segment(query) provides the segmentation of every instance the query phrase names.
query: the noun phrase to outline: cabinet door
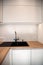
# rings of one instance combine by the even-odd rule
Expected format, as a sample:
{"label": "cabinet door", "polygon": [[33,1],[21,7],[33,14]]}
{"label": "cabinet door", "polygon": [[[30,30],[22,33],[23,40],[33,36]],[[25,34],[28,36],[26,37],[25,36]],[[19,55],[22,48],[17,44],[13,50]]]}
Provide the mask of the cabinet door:
{"label": "cabinet door", "polygon": [[2,4],[2,0],[0,0],[0,23],[2,23],[2,21],[3,15],[2,17],[3,13],[2,15],[3,11],[2,8],[3,10]]}
{"label": "cabinet door", "polygon": [[32,60],[31,58],[32,65],[43,65],[43,49],[32,49]]}
{"label": "cabinet door", "polygon": [[12,61],[12,65],[30,65],[30,50],[13,50],[12,53],[13,54],[12,57],[13,55]]}
{"label": "cabinet door", "polygon": [[30,50],[19,50],[11,49],[6,56],[2,64],[0,65],[30,65]]}

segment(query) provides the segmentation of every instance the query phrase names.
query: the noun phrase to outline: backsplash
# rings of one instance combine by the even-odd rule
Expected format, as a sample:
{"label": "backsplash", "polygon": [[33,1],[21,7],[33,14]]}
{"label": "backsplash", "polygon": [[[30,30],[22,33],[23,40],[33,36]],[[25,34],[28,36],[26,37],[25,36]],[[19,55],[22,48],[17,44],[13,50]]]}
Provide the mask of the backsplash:
{"label": "backsplash", "polygon": [[9,41],[15,41],[13,40],[15,37],[15,31],[17,32],[17,36],[20,40],[24,39],[22,40],[33,41],[37,41],[37,36],[38,32],[37,28],[38,30],[37,25],[2,25],[1,28],[1,33],[0,37],[4,39],[2,40]]}

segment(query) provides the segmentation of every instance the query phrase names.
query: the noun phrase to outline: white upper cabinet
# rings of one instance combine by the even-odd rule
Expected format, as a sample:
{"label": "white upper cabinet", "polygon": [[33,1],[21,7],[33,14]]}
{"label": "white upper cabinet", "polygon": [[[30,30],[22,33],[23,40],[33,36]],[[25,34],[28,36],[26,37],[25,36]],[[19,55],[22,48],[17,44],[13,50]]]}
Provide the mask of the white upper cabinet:
{"label": "white upper cabinet", "polygon": [[36,23],[41,22],[41,9],[42,8],[38,7],[33,6],[35,7],[29,6],[3,6],[3,22],[6,23],[11,22],[9,23],[14,22],[32,22],[30,23],[34,22],[38,22]]}
{"label": "white upper cabinet", "polygon": [[3,22],[6,23],[10,23],[14,22],[12,23],[17,22],[23,22],[34,23],[32,22],[36,23],[40,23],[41,21],[41,0],[3,0]]}
{"label": "white upper cabinet", "polygon": [[41,1],[42,0],[3,0],[3,5],[31,5],[40,6],[41,4],[40,5]]}
{"label": "white upper cabinet", "polygon": [[43,0],[42,1],[42,23],[43,21]]}
{"label": "white upper cabinet", "polygon": [[2,23],[2,0],[0,2],[0,23]]}

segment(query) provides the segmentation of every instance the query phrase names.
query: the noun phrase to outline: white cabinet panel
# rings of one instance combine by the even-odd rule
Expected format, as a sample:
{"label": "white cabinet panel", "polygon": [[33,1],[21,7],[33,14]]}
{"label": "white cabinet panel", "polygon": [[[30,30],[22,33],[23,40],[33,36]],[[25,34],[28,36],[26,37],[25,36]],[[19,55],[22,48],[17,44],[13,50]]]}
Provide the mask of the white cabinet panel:
{"label": "white cabinet panel", "polygon": [[43,0],[42,1],[42,23],[43,21]]}
{"label": "white cabinet panel", "polygon": [[11,49],[6,56],[2,64],[3,65],[30,65],[30,50],[16,50],[12,49],[14,50]]}
{"label": "white cabinet panel", "polygon": [[29,6],[3,6],[3,22],[6,23],[11,22],[9,23],[14,22],[32,22],[30,23],[34,22],[38,22],[36,23],[41,22],[41,9],[42,8],[38,7],[33,6],[35,7]]}
{"label": "white cabinet panel", "polygon": [[6,56],[2,64],[3,65],[43,65],[43,49],[24,49],[23,51],[22,47],[20,50],[18,47],[18,51],[16,47],[16,49],[12,48],[14,49],[10,49],[10,50]]}
{"label": "white cabinet panel", "polygon": [[0,0],[0,23],[2,23],[2,16],[3,18],[2,13],[3,13],[2,6],[2,0]]}
{"label": "white cabinet panel", "polygon": [[0,24],[2,21],[2,6],[0,6]]}
{"label": "white cabinet panel", "polygon": [[43,49],[33,49],[32,52],[32,59],[31,62],[32,60],[32,65],[43,65]]}
{"label": "white cabinet panel", "polygon": [[30,50],[13,50],[13,65],[30,65]]}
{"label": "white cabinet panel", "polygon": [[4,6],[9,5],[31,5],[40,6],[41,4],[41,0],[3,0],[3,4]]}

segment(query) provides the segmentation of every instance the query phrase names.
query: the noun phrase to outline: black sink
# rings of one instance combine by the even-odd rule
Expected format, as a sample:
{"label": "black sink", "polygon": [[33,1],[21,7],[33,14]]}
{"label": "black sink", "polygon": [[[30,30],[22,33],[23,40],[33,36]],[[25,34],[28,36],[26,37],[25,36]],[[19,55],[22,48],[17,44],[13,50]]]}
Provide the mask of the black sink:
{"label": "black sink", "polygon": [[27,42],[25,41],[21,42],[2,42],[4,43],[0,44],[0,47],[7,47],[18,46],[29,46]]}
{"label": "black sink", "polygon": [[12,42],[11,46],[30,46],[26,43],[28,42]]}

